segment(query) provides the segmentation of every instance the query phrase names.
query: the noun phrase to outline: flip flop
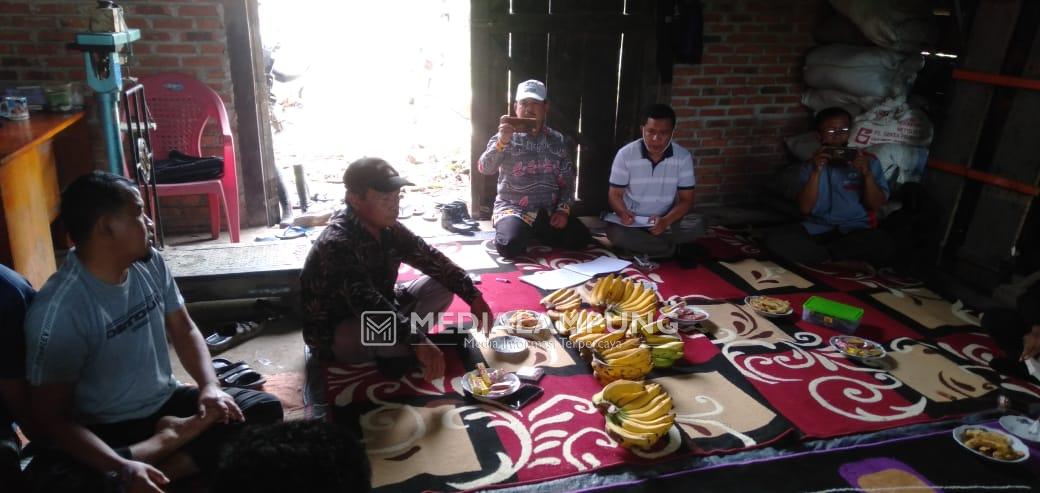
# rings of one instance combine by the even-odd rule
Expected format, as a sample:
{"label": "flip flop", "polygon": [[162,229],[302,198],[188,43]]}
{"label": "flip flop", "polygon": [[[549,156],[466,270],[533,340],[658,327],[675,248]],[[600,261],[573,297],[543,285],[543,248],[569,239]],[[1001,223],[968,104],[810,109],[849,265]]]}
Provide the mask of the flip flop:
{"label": "flip flop", "polygon": [[215,358],[213,361],[214,370],[218,378],[224,375],[236,372],[246,365],[245,361],[240,361],[232,363],[230,360],[223,358]]}
{"label": "flip flop", "polygon": [[234,387],[255,390],[261,389],[266,380],[261,374],[247,365],[243,365],[239,370],[219,377],[220,384],[225,387]]}
{"label": "flip flop", "polygon": [[302,237],[306,236],[306,229],[302,227],[296,226],[290,226],[278,234],[276,237],[283,240],[293,239]]}
{"label": "flip flop", "polygon": [[207,336],[205,340],[211,354],[215,354],[224,351],[258,335],[262,328],[262,324],[252,321],[245,321],[241,322],[234,322],[223,325],[217,329],[214,333]]}

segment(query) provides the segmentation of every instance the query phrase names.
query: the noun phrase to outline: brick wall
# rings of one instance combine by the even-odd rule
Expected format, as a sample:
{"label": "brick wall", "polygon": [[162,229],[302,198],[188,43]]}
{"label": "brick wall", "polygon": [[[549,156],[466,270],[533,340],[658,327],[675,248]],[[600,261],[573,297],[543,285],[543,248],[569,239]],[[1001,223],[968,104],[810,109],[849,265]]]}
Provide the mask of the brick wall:
{"label": "brick wall", "polygon": [[826,10],[825,0],[704,0],[704,56],[700,65],[675,65],[671,102],[679,117],[675,140],[695,153],[698,205],[750,203],[767,180],[771,172],[788,160],[782,138],[807,130],[809,123],[809,111],[799,103],[802,90],[801,71],[805,52],[814,44],[810,33]]}
{"label": "brick wall", "polygon": [[[135,1],[122,3],[128,25],[142,30],[142,40],[132,45],[136,56],[129,67],[128,74],[134,76],[173,71],[191,74],[214,88],[222,96],[234,129],[235,119],[232,84],[226,51],[226,38],[221,0]],[[84,0],[0,0],[0,86],[45,84],[60,82],[86,82],[82,56],[79,52],[67,50],[64,45],[74,41],[75,33],[85,31],[96,2]],[[165,225],[168,232],[208,231],[208,214],[204,196],[164,198],[162,203]],[[95,145],[95,163],[104,170],[104,146],[96,120],[96,110],[88,100],[88,108]],[[204,137],[204,153],[219,155],[219,142],[213,130],[208,128]]]}

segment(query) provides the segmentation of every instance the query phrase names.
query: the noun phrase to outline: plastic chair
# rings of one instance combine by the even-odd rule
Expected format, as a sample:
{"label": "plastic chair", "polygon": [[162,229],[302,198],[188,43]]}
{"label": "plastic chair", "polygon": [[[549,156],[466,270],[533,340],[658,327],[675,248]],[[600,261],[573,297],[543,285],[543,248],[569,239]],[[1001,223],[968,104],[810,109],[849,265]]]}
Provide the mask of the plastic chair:
{"label": "plastic chair", "polygon": [[157,184],[158,197],[203,194],[207,196],[210,215],[212,239],[220,238],[220,209],[223,205],[232,243],[238,243],[240,238],[240,219],[236,161],[233,139],[225,107],[219,95],[212,89],[191,76],[173,73],[164,73],[140,78],[140,83],[145,86],[145,97],[149,112],[156,125],[151,140],[155,160],[167,159],[170,151],[175,149],[187,154],[202,156],[202,139],[203,131],[209,119],[219,122],[222,139],[224,166],[224,174],[221,179],[175,184]]}

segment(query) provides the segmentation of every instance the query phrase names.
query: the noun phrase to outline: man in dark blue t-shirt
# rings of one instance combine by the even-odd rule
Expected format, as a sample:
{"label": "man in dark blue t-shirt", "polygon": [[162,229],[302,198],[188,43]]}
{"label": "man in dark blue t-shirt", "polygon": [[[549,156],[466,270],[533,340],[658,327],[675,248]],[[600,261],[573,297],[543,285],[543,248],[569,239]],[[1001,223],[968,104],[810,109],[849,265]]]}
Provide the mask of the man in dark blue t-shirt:
{"label": "man in dark blue t-shirt", "polygon": [[25,375],[25,343],[23,326],[24,318],[35,291],[20,274],[0,264],[0,483],[5,485],[20,484],[19,441],[13,429],[15,421],[24,428],[28,413],[28,387]]}
{"label": "man in dark blue t-shirt", "polygon": [[811,265],[828,261],[861,260],[884,264],[893,255],[894,245],[887,233],[872,226],[870,214],[877,212],[888,199],[890,191],[879,162],[863,150],[847,148],[851,116],[844,109],[828,108],[817,114],[816,121],[821,146],[810,162],[803,165],[800,174],[802,188],[796,197],[798,209],[805,217],[803,223],[772,234],[767,238],[767,245],[773,252],[790,261]]}

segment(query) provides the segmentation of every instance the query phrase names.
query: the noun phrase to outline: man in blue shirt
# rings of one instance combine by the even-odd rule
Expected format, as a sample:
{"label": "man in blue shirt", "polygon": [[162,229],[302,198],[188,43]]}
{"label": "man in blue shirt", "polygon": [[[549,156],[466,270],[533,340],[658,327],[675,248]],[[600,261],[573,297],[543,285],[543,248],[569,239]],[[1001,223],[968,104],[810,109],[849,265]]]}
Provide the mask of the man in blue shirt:
{"label": "man in blue shirt", "polygon": [[816,120],[821,146],[810,162],[803,165],[800,176],[803,187],[796,197],[798,208],[806,218],[802,224],[771,234],[766,242],[769,249],[789,261],[807,264],[817,264],[828,261],[862,260],[874,263],[884,263],[892,257],[894,247],[891,238],[883,231],[873,227],[870,213],[878,211],[887,200],[890,192],[879,162],[864,151],[847,148],[851,115],[841,108],[828,108],[818,113]]}
{"label": "man in blue shirt", "polygon": [[0,484],[7,485],[14,491],[19,491],[22,486],[19,460],[20,444],[12,426],[17,422],[24,432],[30,415],[29,408],[29,389],[25,376],[25,342],[23,328],[24,318],[35,292],[29,284],[20,274],[0,264]]}

